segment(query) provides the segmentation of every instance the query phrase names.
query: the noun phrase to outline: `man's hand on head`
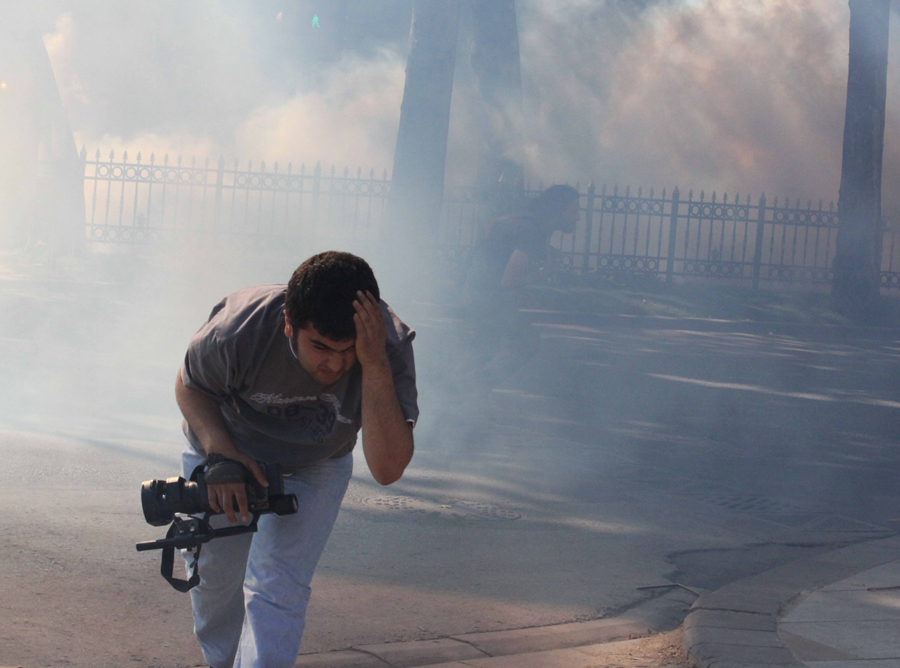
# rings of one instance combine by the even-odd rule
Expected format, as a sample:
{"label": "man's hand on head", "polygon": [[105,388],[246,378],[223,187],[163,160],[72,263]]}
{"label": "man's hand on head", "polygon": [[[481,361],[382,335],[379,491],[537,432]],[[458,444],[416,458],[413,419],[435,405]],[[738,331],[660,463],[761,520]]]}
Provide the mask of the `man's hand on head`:
{"label": "man's hand on head", "polygon": [[353,303],[355,311],[354,321],[356,328],[356,336],[355,349],[357,358],[363,368],[370,368],[388,364],[386,349],[387,332],[379,303],[370,292],[357,292],[357,299]]}

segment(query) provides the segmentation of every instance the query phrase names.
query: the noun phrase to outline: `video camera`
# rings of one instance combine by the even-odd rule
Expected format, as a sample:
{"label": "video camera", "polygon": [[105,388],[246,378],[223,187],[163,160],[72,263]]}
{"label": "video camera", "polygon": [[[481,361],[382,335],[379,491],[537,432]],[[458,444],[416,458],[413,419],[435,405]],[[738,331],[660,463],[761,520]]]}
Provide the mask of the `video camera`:
{"label": "video camera", "polygon": [[[183,477],[172,477],[165,480],[149,480],[142,483],[141,500],[145,520],[152,526],[163,526],[171,522],[166,538],[136,543],[136,550],[141,551],[162,549],[161,575],[178,591],[187,592],[199,582],[198,564],[201,545],[213,539],[257,531],[258,518],[264,514],[290,515],[298,512],[298,502],[295,494],[285,494],[280,466],[258,462],[268,482],[268,487],[259,484],[251,473],[240,463],[217,455],[211,455],[206,465],[197,466],[188,482]],[[208,521],[214,514],[208,500],[208,483],[244,482],[246,489],[248,509],[253,518],[249,524],[213,529]],[[195,549],[190,580],[181,580],[173,577],[174,549]]]}

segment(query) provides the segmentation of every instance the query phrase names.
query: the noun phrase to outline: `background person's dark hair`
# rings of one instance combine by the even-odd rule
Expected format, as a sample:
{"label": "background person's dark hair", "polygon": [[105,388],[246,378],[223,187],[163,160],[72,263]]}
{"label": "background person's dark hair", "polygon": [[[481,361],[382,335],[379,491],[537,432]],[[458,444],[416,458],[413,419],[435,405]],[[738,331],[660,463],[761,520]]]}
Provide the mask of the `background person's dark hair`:
{"label": "background person's dark hair", "polygon": [[320,334],[335,341],[342,341],[355,338],[356,332],[353,316],[355,312],[353,302],[357,297],[357,291],[370,292],[378,301],[381,295],[373,271],[364,259],[345,252],[329,251],[312,256],[301,264],[294,272],[287,287],[285,309],[289,322],[295,330],[304,328],[311,323]]}
{"label": "background person's dark hair", "polygon": [[543,222],[547,222],[560,214],[573,202],[580,198],[578,191],[573,187],[565,185],[552,185],[527,203],[527,208],[529,212]]}

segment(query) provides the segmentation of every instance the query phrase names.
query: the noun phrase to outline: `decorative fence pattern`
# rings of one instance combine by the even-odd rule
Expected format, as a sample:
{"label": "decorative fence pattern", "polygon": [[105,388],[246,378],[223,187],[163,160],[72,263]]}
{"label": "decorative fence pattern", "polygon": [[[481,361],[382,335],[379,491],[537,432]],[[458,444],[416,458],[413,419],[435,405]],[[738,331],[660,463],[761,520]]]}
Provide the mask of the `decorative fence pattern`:
{"label": "decorative fence pattern", "polygon": [[[184,164],[183,159],[142,162],[141,153],[130,163],[126,152],[118,161],[112,153],[103,161],[98,150],[92,161],[81,151],[85,166],[86,240],[98,243],[141,244],[188,237],[231,241],[258,246],[278,246],[313,239],[377,242],[385,237],[390,184],[385,170],[379,179],[374,173],[324,171],[318,163],[313,169],[259,165],[258,169],[224,161]],[[769,283],[830,284],[838,224],[835,206],[819,204],[757,199],[688,193],[685,198],[677,188],[671,192],[596,189],[592,183],[581,196],[582,217],[573,235],[555,235],[550,243],[560,250],[567,271],[586,280],[637,274],[671,282],[675,277],[719,279],[752,284]],[[490,217],[488,204],[470,190],[447,192],[436,237],[442,261],[460,268]],[[881,281],[884,288],[900,289],[900,229],[886,224],[884,230]],[[526,187],[513,195],[519,202],[542,191]]]}
{"label": "decorative fence pattern", "polygon": [[318,165],[309,173],[304,164],[295,172],[291,163],[282,172],[277,161],[268,171],[264,160],[255,171],[251,161],[243,170],[236,160],[228,166],[222,157],[213,167],[208,159],[198,165],[194,159],[186,165],[179,156],[173,164],[166,155],[158,164],[153,153],[145,164],[140,153],[129,164],[127,151],[118,162],[113,153],[104,162],[97,151],[94,160],[88,160],[82,150],[85,165],[87,241],[132,244],[169,240],[175,237],[204,237],[242,242],[252,240],[262,245],[312,237],[326,237],[378,240],[382,235],[390,186],[386,171],[377,179],[373,169],[366,178],[359,169],[354,178],[346,168],[343,175],[336,175],[334,166],[328,174]]}

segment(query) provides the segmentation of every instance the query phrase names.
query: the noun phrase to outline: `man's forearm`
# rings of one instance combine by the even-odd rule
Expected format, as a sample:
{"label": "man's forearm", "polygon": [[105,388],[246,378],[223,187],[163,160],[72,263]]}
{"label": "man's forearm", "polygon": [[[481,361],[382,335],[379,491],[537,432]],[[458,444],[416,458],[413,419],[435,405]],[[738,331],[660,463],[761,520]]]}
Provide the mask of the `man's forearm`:
{"label": "man's forearm", "polygon": [[412,426],[406,420],[400,408],[389,364],[386,359],[384,364],[369,368],[364,367],[362,375],[362,417],[363,449],[368,466],[376,481],[383,485],[391,484],[401,477],[413,454]]}
{"label": "man's forearm", "polygon": [[175,391],[177,404],[193,432],[197,437],[206,454],[217,452],[227,456],[229,450],[236,449],[226,429],[219,405],[215,400],[199,391],[186,387],[183,383],[180,369],[179,371]]}

